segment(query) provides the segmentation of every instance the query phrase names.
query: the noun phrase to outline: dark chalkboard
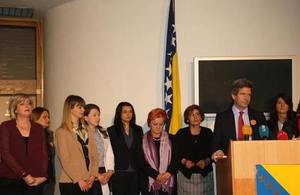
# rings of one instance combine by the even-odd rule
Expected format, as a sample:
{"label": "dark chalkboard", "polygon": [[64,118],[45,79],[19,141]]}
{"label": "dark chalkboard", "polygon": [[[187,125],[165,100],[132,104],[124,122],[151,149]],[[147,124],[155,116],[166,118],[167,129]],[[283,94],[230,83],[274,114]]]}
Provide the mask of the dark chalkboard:
{"label": "dark chalkboard", "polygon": [[290,97],[292,97],[292,59],[253,59],[215,60],[217,59],[209,60],[207,59],[201,60],[201,58],[195,58],[195,70],[195,82],[195,87],[199,87],[195,91],[195,98],[199,98],[197,101],[205,113],[217,113],[226,109],[230,106],[231,102],[231,94],[230,94],[232,82],[239,78],[246,78],[250,80],[254,83],[254,88],[250,106],[258,110],[266,112],[270,111],[272,99],[280,92],[286,93]]}

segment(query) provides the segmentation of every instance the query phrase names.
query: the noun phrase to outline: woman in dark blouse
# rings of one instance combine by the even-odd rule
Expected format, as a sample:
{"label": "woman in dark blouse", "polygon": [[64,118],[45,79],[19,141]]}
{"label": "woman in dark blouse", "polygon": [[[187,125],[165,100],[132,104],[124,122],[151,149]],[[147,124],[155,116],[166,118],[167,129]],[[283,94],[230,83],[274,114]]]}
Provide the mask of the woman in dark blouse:
{"label": "woman in dark blouse", "polygon": [[212,167],[212,163],[210,158],[211,154],[210,147],[212,140],[213,135],[211,130],[207,128],[199,125],[204,119],[204,115],[201,111],[199,105],[190,105],[184,112],[184,122],[190,126],[183,128],[178,131],[175,137],[175,142],[177,146],[177,150],[180,161],[180,164],[177,183],[178,194],[201,195],[214,195],[214,188]]}
{"label": "woman in dark blouse", "polygon": [[114,121],[114,125],[108,128],[108,131],[111,142],[114,155],[115,163],[115,172],[111,178],[112,190],[113,195],[139,195],[139,173],[137,167],[137,152],[141,146],[141,144],[143,133],[142,128],[136,124],[135,112],[133,106],[128,102],[120,102],[117,107],[115,113]]}
{"label": "woman in dark blouse", "polygon": [[50,115],[49,110],[43,107],[36,107],[32,110],[32,113],[31,117],[33,121],[41,125],[43,128],[45,132],[46,137],[45,138],[47,143],[48,159],[48,179],[45,183],[43,191],[43,195],[53,195],[55,190],[55,170],[54,166],[55,152],[54,146],[53,131],[49,130],[50,120]]}
{"label": "woman in dark blouse", "polygon": [[30,120],[30,118],[32,111],[32,102],[28,95],[18,95],[13,98],[10,103],[11,119],[2,123],[0,129],[0,150],[1,154],[0,173],[0,194],[11,195],[38,195],[42,194],[43,184],[46,180],[47,176],[47,165],[48,160],[45,136],[42,126]]}
{"label": "woman in dark blouse", "polygon": [[268,124],[270,131],[270,139],[291,139],[297,137],[298,137],[297,125],[296,120],[296,112],[293,111],[293,106],[291,98],[287,97],[285,94],[279,93],[275,98],[272,106],[272,110],[270,114],[270,119],[268,120]]}
{"label": "woman in dark blouse", "polygon": [[164,110],[160,108],[156,108],[149,112],[147,122],[150,129],[143,137],[143,151],[141,156],[140,154],[140,164],[141,168],[147,177],[146,181],[146,190],[142,194],[164,195],[175,194],[174,187],[175,185],[174,176],[176,173],[178,166],[177,157],[176,159],[175,149],[174,149],[168,134],[163,128],[166,120],[166,114]]}

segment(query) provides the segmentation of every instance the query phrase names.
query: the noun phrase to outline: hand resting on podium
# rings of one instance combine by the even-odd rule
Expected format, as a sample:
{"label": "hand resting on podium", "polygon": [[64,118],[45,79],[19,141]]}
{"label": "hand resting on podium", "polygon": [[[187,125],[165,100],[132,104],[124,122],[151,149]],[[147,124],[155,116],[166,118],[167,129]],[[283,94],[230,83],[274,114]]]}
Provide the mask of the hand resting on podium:
{"label": "hand resting on podium", "polygon": [[217,151],[213,153],[211,157],[213,161],[214,160],[216,162],[218,161],[216,160],[227,158],[227,157],[222,150],[217,150]]}

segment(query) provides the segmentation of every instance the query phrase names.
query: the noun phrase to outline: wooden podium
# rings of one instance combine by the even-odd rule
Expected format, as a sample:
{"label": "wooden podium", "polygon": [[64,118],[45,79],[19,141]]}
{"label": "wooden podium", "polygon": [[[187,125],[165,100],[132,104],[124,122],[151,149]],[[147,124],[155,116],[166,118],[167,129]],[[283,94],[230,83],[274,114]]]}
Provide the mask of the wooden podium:
{"label": "wooden podium", "polygon": [[220,195],[253,195],[257,194],[256,187],[256,169],[255,164],[300,164],[300,157],[299,153],[300,149],[300,140],[294,140],[276,141],[271,141],[231,141],[227,159],[222,159],[217,161],[216,166],[217,194]]}

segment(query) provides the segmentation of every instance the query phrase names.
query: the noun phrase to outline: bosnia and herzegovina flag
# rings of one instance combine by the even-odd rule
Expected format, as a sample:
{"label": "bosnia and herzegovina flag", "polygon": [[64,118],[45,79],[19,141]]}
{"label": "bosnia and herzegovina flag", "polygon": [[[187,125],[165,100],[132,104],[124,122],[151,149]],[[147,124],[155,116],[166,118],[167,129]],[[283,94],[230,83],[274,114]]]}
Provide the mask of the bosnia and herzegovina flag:
{"label": "bosnia and herzegovina flag", "polygon": [[178,65],[177,46],[176,38],[175,23],[175,8],[173,0],[170,0],[168,23],[167,35],[165,65],[164,88],[164,97],[165,109],[167,113],[166,130],[170,133],[174,135],[177,131],[182,126],[181,111],[181,98],[180,94],[179,75]]}
{"label": "bosnia and herzegovina flag", "polygon": [[257,194],[260,195],[300,195],[300,165],[256,165],[256,180]]}

